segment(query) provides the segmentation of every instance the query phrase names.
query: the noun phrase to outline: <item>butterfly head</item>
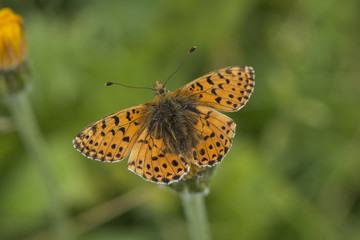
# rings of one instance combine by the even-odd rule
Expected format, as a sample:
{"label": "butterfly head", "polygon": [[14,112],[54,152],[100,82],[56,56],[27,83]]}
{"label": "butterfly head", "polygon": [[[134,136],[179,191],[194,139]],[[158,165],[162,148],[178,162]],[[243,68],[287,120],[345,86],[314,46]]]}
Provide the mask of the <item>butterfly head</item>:
{"label": "butterfly head", "polygon": [[163,84],[159,81],[157,81],[154,83],[154,87],[156,91],[155,96],[156,96],[168,93],[169,92],[167,88],[165,88]]}

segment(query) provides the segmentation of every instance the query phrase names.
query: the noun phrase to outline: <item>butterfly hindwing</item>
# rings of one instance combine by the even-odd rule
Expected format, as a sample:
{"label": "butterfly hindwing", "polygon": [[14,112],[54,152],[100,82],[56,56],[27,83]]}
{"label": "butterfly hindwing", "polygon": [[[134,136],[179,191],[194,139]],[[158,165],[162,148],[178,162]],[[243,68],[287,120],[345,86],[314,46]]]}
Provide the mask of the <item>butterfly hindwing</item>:
{"label": "butterfly hindwing", "polygon": [[128,168],[145,179],[153,182],[157,182],[164,183],[168,184],[172,182],[177,181],[184,175],[187,173],[189,167],[184,157],[180,154],[181,155],[172,154],[167,152],[162,139],[156,139],[145,131],[139,136],[130,155],[128,164]]}
{"label": "butterfly hindwing", "polygon": [[236,124],[232,119],[208,107],[202,106],[197,107],[197,109],[200,112],[199,117],[199,121],[196,127],[197,129],[202,135],[202,139],[196,148],[193,149],[194,160],[197,165],[201,166],[211,166],[215,164],[220,162],[224,157],[230,148],[232,144],[232,140],[234,136]]}
{"label": "butterfly hindwing", "polygon": [[175,94],[187,94],[190,96],[196,97],[202,104],[218,110],[231,112],[236,111],[243,107],[248,100],[253,90],[255,82],[254,83],[255,73],[251,66],[236,66],[234,67],[229,67],[214,71],[199,78],[193,81],[176,91]]}
{"label": "butterfly hindwing", "polygon": [[91,124],[76,135],[73,141],[73,144],[76,149],[89,158],[102,161],[111,162],[120,161],[128,155],[139,135],[139,130],[141,126],[144,108],[143,105],[138,105],[109,115]]}

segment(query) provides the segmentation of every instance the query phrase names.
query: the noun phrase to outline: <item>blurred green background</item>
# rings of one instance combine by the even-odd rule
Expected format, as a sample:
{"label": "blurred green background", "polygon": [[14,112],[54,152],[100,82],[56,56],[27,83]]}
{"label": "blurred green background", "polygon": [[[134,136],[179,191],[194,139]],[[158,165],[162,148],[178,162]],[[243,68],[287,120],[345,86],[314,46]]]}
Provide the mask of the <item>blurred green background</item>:
{"label": "blurred green background", "polygon": [[[195,44],[198,48],[168,84],[171,91],[212,70],[231,65],[250,65],[256,72],[256,85],[254,93],[245,108],[238,112],[226,114],[237,121],[237,130],[232,149],[214,175],[210,192],[206,201],[213,239],[250,239],[255,240],[290,239],[360,239],[360,54],[360,2],[356,0],[300,1],[275,0],[189,1],[141,0],[129,1],[29,0],[0,0],[0,7],[9,7],[23,16],[29,48],[29,61],[32,71],[33,81],[29,97],[47,145],[49,172],[57,182],[56,191],[63,206],[63,212],[69,219],[70,234],[76,239],[161,239],[187,240],[188,235],[180,200],[176,194],[145,181],[127,170],[126,161],[115,164],[107,164],[87,159],[72,147],[72,138],[85,126],[107,114],[154,99],[152,91],[103,86],[106,81],[117,81],[124,84],[151,87],[156,80],[164,81],[177,67],[187,50]],[[10,117],[10,111],[4,103],[0,103],[0,239],[51,239],[45,234],[51,226],[49,210],[54,207],[47,194],[44,181],[18,135]]]}

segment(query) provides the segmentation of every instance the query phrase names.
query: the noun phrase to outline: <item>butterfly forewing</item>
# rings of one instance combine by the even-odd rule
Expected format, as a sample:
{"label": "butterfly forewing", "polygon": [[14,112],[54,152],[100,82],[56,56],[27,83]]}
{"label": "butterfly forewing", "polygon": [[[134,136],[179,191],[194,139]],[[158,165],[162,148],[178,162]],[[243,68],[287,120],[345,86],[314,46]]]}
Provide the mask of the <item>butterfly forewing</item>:
{"label": "butterfly forewing", "polygon": [[86,156],[92,159],[112,162],[121,160],[127,156],[132,148],[140,133],[140,128],[143,123],[144,107],[143,105],[138,105],[109,115],[91,124],[76,135],[73,141],[73,144],[75,148]]}
{"label": "butterfly forewing", "polygon": [[187,94],[190,96],[195,96],[201,104],[223,111],[228,111],[230,112],[238,110],[244,106],[249,98],[253,90],[255,82],[254,81],[255,74],[251,66],[236,66],[234,67],[229,67],[214,71],[189,83],[175,92],[177,94]]}

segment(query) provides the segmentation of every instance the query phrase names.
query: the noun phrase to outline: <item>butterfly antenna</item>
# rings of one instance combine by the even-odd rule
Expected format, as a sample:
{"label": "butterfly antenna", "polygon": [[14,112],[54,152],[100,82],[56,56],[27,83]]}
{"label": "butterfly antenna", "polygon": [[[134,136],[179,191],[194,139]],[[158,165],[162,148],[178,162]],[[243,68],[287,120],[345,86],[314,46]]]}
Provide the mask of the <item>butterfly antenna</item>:
{"label": "butterfly antenna", "polygon": [[129,86],[115,82],[107,82],[106,81],[105,86],[118,85],[130,88],[145,89],[150,89],[148,90],[156,91],[155,89],[146,87],[139,87]]}
{"label": "butterfly antenna", "polygon": [[164,87],[165,87],[169,79],[180,69],[186,60],[188,56],[191,53],[196,50],[196,46],[193,46],[186,54],[183,60],[177,69],[169,76],[165,82]]}

